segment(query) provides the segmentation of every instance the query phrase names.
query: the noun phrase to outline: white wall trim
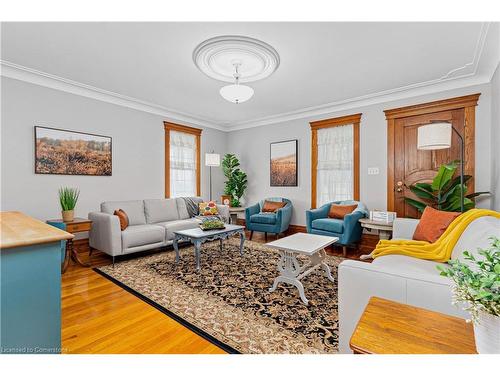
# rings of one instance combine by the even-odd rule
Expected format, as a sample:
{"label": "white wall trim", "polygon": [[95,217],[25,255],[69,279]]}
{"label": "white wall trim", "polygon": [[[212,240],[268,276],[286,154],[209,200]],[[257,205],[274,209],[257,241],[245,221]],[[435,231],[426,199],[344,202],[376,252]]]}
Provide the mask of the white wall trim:
{"label": "white wall trim", "polygon": [[4,60],[0,60],[0,75],[54,89],[106,102],[165,117],[165,119],[219,130],[227,132],[267,125],[304,118],[317,117],[331,113],[374,104],[393,101],[437,93],[460,88],[489,83],[494,74],[487,74],[479,75],[477,72],[488,32],[490,23],[483,23],[476,44],[471,61],[460,67],[455,68],[439,78],[360,96],[343,100],[249,120],[236,122],[222,122],[178,111],[156,104],[95,87],[23,66]]}

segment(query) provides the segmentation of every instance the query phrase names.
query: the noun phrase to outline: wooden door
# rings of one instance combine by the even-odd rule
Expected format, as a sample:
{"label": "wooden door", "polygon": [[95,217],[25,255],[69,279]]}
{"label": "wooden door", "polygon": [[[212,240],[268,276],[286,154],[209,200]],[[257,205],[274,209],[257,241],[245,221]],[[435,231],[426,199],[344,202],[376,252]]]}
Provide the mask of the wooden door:
{"label": "wooden door", "polygon": [[[451,148],[439,150],[417,150],[417,137],[418,127],[433,122],[450,122],[453,126],[465,138],[465,173],[474,176],[474,110],[479,94],[451,99],[408,107],[385,111],[388,122],[388,200],[387,204],[388,210],[396,212],[398,217],[411,217],[416,218],[421,216],[416,209],[405,202],[405,197],[418,199],[407,187],[418,182],[429,182],[433,179],[441,165],[460,158],[460,141],[457,135],[453,131]],[[471,192],[474,187],[474,183],[472,178],[468,186]]]}
{"label": "wooden door", "polygon": [[417,182],[431,182],[441,165],[451,161],[460,159],[460,142],[458,137],[453,131],[452,140],[452,147],[448,149],[436,150],[417,150],[417,127],[437,121],[450,122],[462,135],[464,128],[464,109],[457,109],[455,110],[430,114],[420,115],[396,119],[395,124],[395,158],[394,181],[396,187],[395,198],[395,209],[398,217],[410,217],[415,218],[420,216],[417,209],[405,202],[404,198],[407,197],[419,200],[410,190],[408,187]]}

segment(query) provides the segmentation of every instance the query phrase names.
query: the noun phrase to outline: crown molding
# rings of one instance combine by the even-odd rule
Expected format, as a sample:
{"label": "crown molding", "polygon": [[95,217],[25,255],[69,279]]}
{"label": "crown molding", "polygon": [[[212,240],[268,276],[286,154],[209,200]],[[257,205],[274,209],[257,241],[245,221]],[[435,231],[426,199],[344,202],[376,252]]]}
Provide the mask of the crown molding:
{"label": "crown molding", "polygon": [[315,120],[319,117],[341,111],[354,109],[366,106],[444,92],[451,90],[489,83],[495,71],[484,74],[478,74],[478,68],[490,26],[489,21],[482,24],[471,60],[462,66],[452,69],[445,74],[435,79],[338,101],[304,108],[293,111],[272,115],[250,120],[233,122],[221,121],[205,118],[174,110],[163,106],[81,83],[26,67],[0,59],[0,75],[46,87],[114,104],[165,117],[169,121],[205,127],[227,132],[274,124],[294,120],[309,118]]}
{"label": "crown molding", "polygon": [[195,116],[168,108],[160,105],[106,90],[47,73],[16,64],[5,60],[0,60],[0,75],[6,77],[23,81],[61,91],[133,109],[153,114],[162,116],[169,120],[215,129],[223,131],[227,131],[226,127],[220,125],[215,121]]}

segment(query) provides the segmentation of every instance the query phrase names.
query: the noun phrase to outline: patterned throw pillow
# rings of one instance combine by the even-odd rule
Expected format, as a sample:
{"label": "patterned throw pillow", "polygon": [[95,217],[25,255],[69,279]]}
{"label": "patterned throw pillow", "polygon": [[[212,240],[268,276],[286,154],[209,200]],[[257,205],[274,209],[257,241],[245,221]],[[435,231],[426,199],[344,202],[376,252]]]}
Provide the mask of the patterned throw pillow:
{"label": "patterned throw pillow", "polygon": [[207,216],[218,215],[217,205],[214,201],[210,201],[208,202],[203,202],[199,203],[199,212],[200,216]]}

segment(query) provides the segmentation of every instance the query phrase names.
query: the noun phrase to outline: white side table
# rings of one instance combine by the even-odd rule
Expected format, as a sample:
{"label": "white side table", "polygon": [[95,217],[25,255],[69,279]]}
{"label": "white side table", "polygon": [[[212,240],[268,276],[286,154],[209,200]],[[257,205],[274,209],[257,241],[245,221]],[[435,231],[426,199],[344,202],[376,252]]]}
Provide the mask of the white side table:
{"label": "white side table", "polygon": [[367,218],[360,218],[359,221],[362,227],[366,228],[370,231],[376,229],[374,230],[378,230],[379,238],[380,239],[386,239],[386,240],[391,238],[393,230],[393,223],[387,223],[379,221],[374,221]]}
{"label": "white side table", "polygon": [[239,212],[243,212],[245,211],[245,207],[229,207],[230,221],[231,224],[236,225],[237,223],[237,217]]}
{"label": "white side table", "polygon": [[[274,281],[273,286],[268,290],[271,292],[275,291],[280,282],[286,283],[294,286],[298,289],[300,297],[303,303],[308,305],[308,301],[305,296],[304,287],[301,280],[321,266],[325,277],[334,282],[329,266],[325,261],[326,255],[324,248],[339,240],[337,237],[333,237],[304,233],[298,233],[266,244],[264,245],[278,250],[282,253],[277,267],[280,274]],[[301,254],[309,257],[309,261],[301,266],[296,256]]]}

